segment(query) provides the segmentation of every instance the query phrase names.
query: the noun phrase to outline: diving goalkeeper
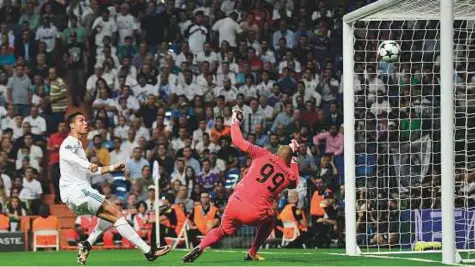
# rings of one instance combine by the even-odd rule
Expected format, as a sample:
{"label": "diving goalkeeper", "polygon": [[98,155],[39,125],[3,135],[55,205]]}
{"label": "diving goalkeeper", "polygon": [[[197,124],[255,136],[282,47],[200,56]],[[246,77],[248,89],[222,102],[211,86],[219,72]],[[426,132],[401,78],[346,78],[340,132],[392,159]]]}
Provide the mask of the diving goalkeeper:
{"label": "diving goalkeeper", "polygon": [[277,199],[282,191],[287,188],[296,188],[298,181],[298,167],[295,154],[298,150],[298,143],[293,139],[289,145],[280,147],[275,155],[265,149],[252,144],[244,139],[240,129],[240,125],[243,119],[243,113],[239,110],[233,110],[231,133],[231,138],[234,145],[241,150],[248,153],[252,160],[252,163],[247,173],[236,187],[234,192],[231,196],[224,212],[220,226],[210,231],[197,247],[184,256],[183,262],[193,262],[201,255],[206,248],[215,244],[226,236],[231,236],[244,224],[258,227],[258,231],[249,251],[245,256],[245,260],[264,260],[256,253],[260,247],[268,237],[273,229],[276,218],[276,212],[273,207],[273,204]]}

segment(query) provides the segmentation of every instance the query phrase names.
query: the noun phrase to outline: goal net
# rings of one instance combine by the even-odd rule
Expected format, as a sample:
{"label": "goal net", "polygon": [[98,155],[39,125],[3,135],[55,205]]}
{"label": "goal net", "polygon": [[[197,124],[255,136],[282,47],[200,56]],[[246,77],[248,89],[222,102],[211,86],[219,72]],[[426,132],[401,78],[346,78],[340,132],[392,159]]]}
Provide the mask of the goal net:
{"label": "goal net", "polygon": [[[442,180],[441,171],[443,164],[454,164],[452,178],[455,185],[454,209],[455,248],[459,251],[475,249],[475,179],[467,179],[475,168],[475,2],[471,0],[456,0],[453,7],[453,45],[451,49],[454,65],[453,91],[451,96],[441,94],[441,38],[440,0],[382,0],[351,13],[344,17],[346,30],[344,36],[346,61],[344,66],[345,104],[345,126],[354,126],[354,130],[345,128],[345,164],[355,165],[355,172],[347,171],[345,180],[347,191],[346,196],[354,196],[356,215],[347,216],[346,224],[356,229],[356,235],[347,232],[347,249],[355,251],[355,245],[364,253],[383,253],[441,249],[443,213],[441,209]],[[441,120],[441,106],[450,102],[454,104],[453,131],[454,162],[446,162],[447,156],[441,153],[441,132],[444,127],[451,127]],[[398,62],[386,63],[379,60],[377,52],[378,45],[385,40],[395,40],[402,49]],[[354,183],[355,187],[349,186],[347,182]],[[352,189],[357,195],[351,195]],[[471,253],[464,253],[467,258]]]}

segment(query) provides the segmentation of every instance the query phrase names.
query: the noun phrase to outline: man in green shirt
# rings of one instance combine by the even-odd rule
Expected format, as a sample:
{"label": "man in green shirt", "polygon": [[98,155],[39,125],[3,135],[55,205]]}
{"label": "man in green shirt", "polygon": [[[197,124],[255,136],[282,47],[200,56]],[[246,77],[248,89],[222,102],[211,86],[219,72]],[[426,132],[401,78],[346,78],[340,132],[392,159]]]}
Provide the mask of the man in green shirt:
{"label": "man in green shirt", "polygon": [[88,43],[86,40],[86,31],[83,27],[78,24],[78,20],[76,16],[75,15],[71,15],[70,17],[70,21],[71,27],[68,28],[63,31],[63,43],[66,45],[72,42],[70,36],[72,32],[75,32],[77,36],[77,42],[80,43],[87,45]]}
{"label": "man in green shirt", "polygon": [[24,22],[27,21],[29,22],[29,30],[35,32],[39,25],[39,17],[34,11],[34,6],[32,2],[27,2],[26,7],[23,14],[20,18],[19,21],[19,25],[23,25]]}
{"label": "man in green shirt", "polygon": [[400,120],[400,128],[401,136],[402,136],[404,140],[414,140],[418,139],[421,135],[422,126],[421,123],[421,119],[414,116],[413,117],[407,116],[406,116]]}

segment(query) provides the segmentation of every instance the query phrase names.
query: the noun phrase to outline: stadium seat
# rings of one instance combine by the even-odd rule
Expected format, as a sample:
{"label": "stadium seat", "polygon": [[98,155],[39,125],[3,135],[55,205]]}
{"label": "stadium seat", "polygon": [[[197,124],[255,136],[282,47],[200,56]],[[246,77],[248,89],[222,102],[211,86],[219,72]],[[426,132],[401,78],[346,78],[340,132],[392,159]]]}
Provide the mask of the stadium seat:
{"label": "stadium seat", "polygon": [[38,230],[33,233],[33,251],[37,251],[37,248],[55,248],[58,252],[59,250],[59,232],[56,230]]}
{"label": "stadium seat", "polygon": [[9,217],[5,215],[0,213],[0,233],[7,232],[9,231],[10,223]]}
{"label": "stadium seat", "polygon": [[115,247],[113,237],[113,233],[110,231],[105,231],[103,235],[103,243],[104,248],[113,248]]}

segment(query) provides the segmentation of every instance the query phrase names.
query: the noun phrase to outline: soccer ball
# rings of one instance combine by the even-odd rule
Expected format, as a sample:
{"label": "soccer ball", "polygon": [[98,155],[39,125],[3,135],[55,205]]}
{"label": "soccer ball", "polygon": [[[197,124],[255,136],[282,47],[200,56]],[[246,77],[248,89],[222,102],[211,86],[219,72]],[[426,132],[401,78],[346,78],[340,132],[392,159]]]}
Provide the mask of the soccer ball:
{"label": "soccer ball", "polygon": [[397,61],[401,52],[401,50],[399,44],[394,41],[388,40],[386,40],[381,43],[378,47],[378,54],[382,61],[390,63]]}

